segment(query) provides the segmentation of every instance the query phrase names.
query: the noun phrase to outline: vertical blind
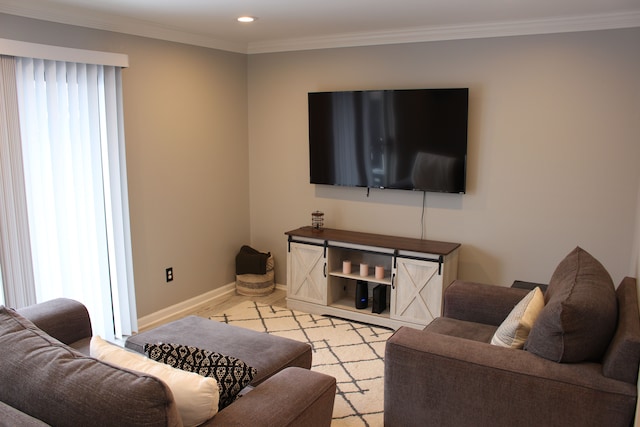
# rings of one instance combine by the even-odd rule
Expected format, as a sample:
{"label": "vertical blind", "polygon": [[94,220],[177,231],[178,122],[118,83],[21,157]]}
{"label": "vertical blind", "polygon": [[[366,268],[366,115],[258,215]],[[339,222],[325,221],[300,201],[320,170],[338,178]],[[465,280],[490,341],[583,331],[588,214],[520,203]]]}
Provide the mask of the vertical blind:
{"label": "vertical blind", "polygon": [[16,307],[22,307],[36,302],[28,224],[26,196],[24,190],[24,180],[16,83],[15,57],[0,55],[0,265],[2,299],[1,303]]}
{"label": "vertical blind", "polygon": [[28,220],[36,298],[38,302],[60,297],[74,298],[85,304],[90,312],[94,333],[107,337],[127,335],[137,328],[133,281],[122,111],[121,72],[119,67],[26,58],[16,58],[16,75]]}

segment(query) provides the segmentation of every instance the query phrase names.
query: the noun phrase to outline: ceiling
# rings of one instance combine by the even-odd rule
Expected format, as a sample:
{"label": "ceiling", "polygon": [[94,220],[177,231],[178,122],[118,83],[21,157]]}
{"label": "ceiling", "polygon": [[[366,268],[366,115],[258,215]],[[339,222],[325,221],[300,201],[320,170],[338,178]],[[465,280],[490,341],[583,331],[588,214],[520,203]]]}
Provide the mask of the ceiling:
{"label": "ceiling", "polygon": [[[640,0],[318,0],[80,0],[0,0],[0,13],[4,13],[68,24],[138,35],[243,53],[254,53],[455,39],[533,34],[635,27],[640,27]],[[235,20],[240,15],[249,15],[259,18],[251,24],[242,24]]]}

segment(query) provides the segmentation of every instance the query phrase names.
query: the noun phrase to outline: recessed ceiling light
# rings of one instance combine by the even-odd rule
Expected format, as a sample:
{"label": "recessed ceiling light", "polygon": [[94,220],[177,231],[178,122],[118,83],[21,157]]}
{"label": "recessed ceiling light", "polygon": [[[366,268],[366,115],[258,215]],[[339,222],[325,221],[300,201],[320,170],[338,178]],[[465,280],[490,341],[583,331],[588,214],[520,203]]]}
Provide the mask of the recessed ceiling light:
{"label": "recessed ceiling light", "polygon": [[243,23],[247,23],[254,22],[257,18],[249,16],[242,16],[237,18],[238,21]]}

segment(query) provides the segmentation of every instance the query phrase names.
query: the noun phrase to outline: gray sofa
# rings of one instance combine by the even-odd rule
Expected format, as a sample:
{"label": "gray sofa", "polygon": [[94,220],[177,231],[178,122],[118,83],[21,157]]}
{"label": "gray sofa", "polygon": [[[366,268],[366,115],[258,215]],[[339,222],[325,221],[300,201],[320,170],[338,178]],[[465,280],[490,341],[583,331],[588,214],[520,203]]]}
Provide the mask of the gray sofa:
{"label": "gray sofa", "polygon": [[[181,422],[171,391],[165,383],[152,376],[116,367],[88,356],[92,330],[86,308],[80,303],[66,299],[58,299],[16,311],[0,306],[0,426],[38,426],[42,425],[73,426],[87,425],[98,426],[180,426]],[[334,378],[294,365],[272,368],[260,378],[255,388],[221,411],[202,425],[209,426],[330,426],[336,387]],[[190,334],[199,334],[199,330],[192,330]],[[243,344],[250,349],[250,340]]]}
{"label": "gray sofa", "polygon": [[[387,342],[385,359],[384,418],[386,427],[435,426],[631,426],[636,409],[638,368],[640,361],[640,325],[636,279],[626,277],[616,290],[609,278],[597,285],[598,267],[582,252],[577,252],[558,266],[544,295],[544,307],[535,321],[523,349],[506,348],[490,344],[493,335],[515,306],[529,291],[520,289],[457,281],[450,285],[445,294],[444,314],[422,330],[401,327]],[[558,320],[565,322],[563,331],[544,336],[551,324]],[[600,315],[608,306],[615,310],[612,322]],[[574,341],[569,341],[581,327],[583,335]],[[569,313],[570,309],[580,309],[582,317]]]}

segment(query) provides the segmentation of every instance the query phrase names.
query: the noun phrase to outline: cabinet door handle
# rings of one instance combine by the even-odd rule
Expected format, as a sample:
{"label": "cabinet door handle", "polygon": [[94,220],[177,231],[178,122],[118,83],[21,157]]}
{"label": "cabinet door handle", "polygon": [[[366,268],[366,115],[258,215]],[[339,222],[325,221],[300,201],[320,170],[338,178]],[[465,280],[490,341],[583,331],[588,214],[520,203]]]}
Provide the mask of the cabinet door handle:
{"label": "cabinet door handle", "polygon": [[391,283],[392,289],[395,289],[395,273],[393,273],[391,279]]}
{"label": "cabinet door handle", "polygon": [[327,277],[327,264],[325,261],[323,269],[323,273],[325,278]]}

